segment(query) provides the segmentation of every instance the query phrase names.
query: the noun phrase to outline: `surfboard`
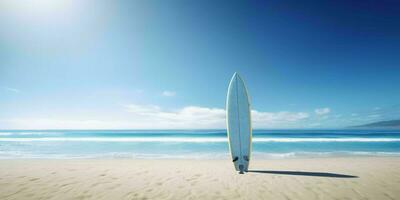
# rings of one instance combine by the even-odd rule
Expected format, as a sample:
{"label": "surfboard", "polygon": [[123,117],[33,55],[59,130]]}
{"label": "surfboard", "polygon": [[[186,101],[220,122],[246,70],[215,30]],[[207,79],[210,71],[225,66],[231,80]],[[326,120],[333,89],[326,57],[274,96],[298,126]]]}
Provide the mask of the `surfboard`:
{"label": "surfboard", "polygon": [[228,89],[226,105],[227,117],[227,130],[229,143],[229,147],[233,163],[236,170],[242,173],[248,170],[249,162],[250,160],[252,135],[251,120],[250,103],[248,93],[244,82],[242,78],[236,73],[232,76]]}

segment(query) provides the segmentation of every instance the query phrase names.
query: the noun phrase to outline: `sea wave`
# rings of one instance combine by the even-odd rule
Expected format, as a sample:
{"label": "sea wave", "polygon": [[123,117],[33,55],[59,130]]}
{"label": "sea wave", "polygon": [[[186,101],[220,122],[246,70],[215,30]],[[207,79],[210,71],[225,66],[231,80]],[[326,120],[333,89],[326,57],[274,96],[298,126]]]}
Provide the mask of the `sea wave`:
{"label": "sea wave", "polygon": [[297,152],[275,153],[257,152],[253,152],[252,157],[255,158],[259,159],[290,158],[299,158],[330,157],[337,157],[368,156],[387,157],[396,156],[400,156],[400,152],[389,152],[361,151],[333,151],[323,152],[301,151],[295,151]]}
{"label": "sea wave", "polygon": [[33,135],[31,136],[36,135],[50,135],[54,136],[61,135],[64,133],[58,132],[43,132],[33,131],[31,132],[0,132],[0,136],[26,136]]}
{"label": "sea wave", "polygon": [[[49,141],[72,142],[167,142],[190,143],[201,143],[224,142],[228,142],[227,138],[217,137],[117,137],[119,138],[111,137],[44,137],[40,138],[0,138],[0,142],[45,142]],[[253,142],[279,142],[283,143],[298,142],[400,142],[400,138],[253,138]]]}
{"label": "sea wave", "polygon": [[[230,160],[231,156],[228,152],[198,153],[169,154],[161,153],[145,153],[123,152],[96,153],[94,154],[50,154],[29,152],[7,151],[5,152],[0,152],[0,159],[196,159],[200,160],[204,159],[223,160]],[[381,152],[359,151],[335,151],[331,152],[284,152],[280,153],[262,152],[254,152],[252,155],[252,159],[257,159],[261,160],[266,159],[276,159],[299,158],[318,158],[341,157],[371,157],[369,156],[378,157],[396,157],[400,156],[400,152]]]}

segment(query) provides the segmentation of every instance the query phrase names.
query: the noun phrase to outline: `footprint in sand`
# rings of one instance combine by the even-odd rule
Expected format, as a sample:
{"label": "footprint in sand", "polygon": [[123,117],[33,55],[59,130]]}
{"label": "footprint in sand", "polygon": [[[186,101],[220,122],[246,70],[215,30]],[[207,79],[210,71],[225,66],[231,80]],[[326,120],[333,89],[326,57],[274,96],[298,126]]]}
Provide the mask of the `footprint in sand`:
{"label": "footprint in sand", "polygon": [[63,188],[61,187],[65,187],[71,184],[68,183],[66,184],[64,184],[59,187]]}
{"label": "footprint in sand", "polygon": [[95,187],[95,186],[99,185],[99,183],[95,183],[91,185],[91,187]]}
{"label": "footprint in sand", "polygon": [[80,199],[87,199],[92,197],[92,195],[81,195],[76,198]]}
{"label": "footprint in sand", "polygon": [[195,182],[191,182],[190,185],[193,186],[197,185],[197,181],[193,181]]}
{"label": "footprint in sand", "polygon": [[109,190],[113,190],[119,187],[121,185],[119,184],[115,185],[112,186],[107,188]]}
{"label": "footprint in sand", "polygon": [[131,196],[135,197],[135,198],[139,196],[139,194],[134,192],[129,192],[124,196],[130,197]]}

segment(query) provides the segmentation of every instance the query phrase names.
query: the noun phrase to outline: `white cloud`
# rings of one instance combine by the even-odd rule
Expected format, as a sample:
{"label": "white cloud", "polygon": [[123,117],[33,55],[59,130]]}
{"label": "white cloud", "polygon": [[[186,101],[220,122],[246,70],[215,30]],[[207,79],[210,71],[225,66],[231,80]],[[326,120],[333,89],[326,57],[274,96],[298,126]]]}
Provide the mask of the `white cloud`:
{"label": "white cloud", "polygon": [[382,116],[379,114],[372,114],[367,116],[370,118],[378,118]]}
{"label": "white cloud", "polygon": [[[225,109],[219,108],[214,108],[195,106],[188,106],[174,110],[167,110],[155,105],[150,105],[130,104],[128,105],[123,105],[124,110],[118,114],[87,118],[78,117],[72,118],[24,118],[0,120],[0,127],[8,129],[226,129],[226,113]],[[254,128],[276,128],[303,127],[304,120],[309,118],[309,114],[304,112],[261,112],[256,110],[252,110],[252,120]]]}
{"label": "white cloud", "polygon": [[330,108],[326,107],[327,108],[319,108],[315,109],[315,113],[318,115],[325,115],[330,113],[331,112]]}
{"label": "white cloud", "polygon": [[271,127],[275,125],[285,125],[305,119],[309,117],[309,114],[304,112],[288,112],[284,111],[278,112],[261,112],[254,110],[252,110],[252,119],[254,123],[255,126],[262,127]]}
{"label": "white cloud", "polygon": [[18,89],[9,87],[3,87],[4,89],[5,90],[9,92],[18,93],[22,92]]}
{"label": "white cloud", "polygon": [[188,106],[178,110],[169,111],[163,110],[158,106],[152,105],[141,105],[131,104],[125,106],[128,112],[130,112],[133,116],[135,118],[142,122],[142,124],[151,124],[152,127],[159,128],[223,128],[225,123],[225,111],[224,109],[193,106]]}
{"label": "white cloud", "polygon": [[114,128],[118,128],[118,122],[112,122],[97,120],[85,119],[81,120],[77,119],[65,119],[59,118],[61,119],[47,118],[16,118],[12,119],[6,119],[0,120],[0,126],[6,129],[101,129]]}
{"label": "white cloud", "polygon": [[[131,104],[126,106],[127,110],[137,116],[141,116],[141,120],[156,122],[153,124],[163,125],[175,128],[225,128],[226,124],[226,110],[219,108],[213,108],[194,106],[188,106],[178,110],[168,111],[161,110],[160,107],[152,105],[141,105]],[[256,128],[270,128],[289,125],[300,121],[309,117],[309,114],[304,112],[263,112],[252,110],[252,116],[253,126]]]}
{"label": "white cloud", "polygon": [[142,105],[130,104],[125,106],[128,108],[128,112],[143,114],[156,113],[160,111],[160,107],[159,107],[155,105]]}
{"label": "white cloud", "polygon": [[141,89],[136,89],[134,92],[137,94],[143,94],[145,92]]}
{"label": "white cloud", "polygon": [[166,90],[162,92],[162,95],[168,97],[172,97],[176,95],[176,92],[174,91],[170,91]]}
{"label": "white cloud", "polygon": [[318,127],[322,125],[319,123],[312,123],[308,125],[310,126],[308,127]]}

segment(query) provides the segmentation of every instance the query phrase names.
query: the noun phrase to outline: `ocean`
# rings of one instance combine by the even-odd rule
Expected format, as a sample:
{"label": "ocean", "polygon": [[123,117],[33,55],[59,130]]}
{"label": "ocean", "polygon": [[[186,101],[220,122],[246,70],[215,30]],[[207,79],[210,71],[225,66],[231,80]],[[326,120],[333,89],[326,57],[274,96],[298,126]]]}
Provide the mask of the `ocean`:
{"label": "ocean", "polygon": [[[229,147],[227,141],[226,130],[1,130],[0,135],[0,159],[88,159],[105,158],[150,159],[230,159]],[[352,156],[400,156],[400,130],[253,130],[252,159],[269,159],[311,157]]]}

